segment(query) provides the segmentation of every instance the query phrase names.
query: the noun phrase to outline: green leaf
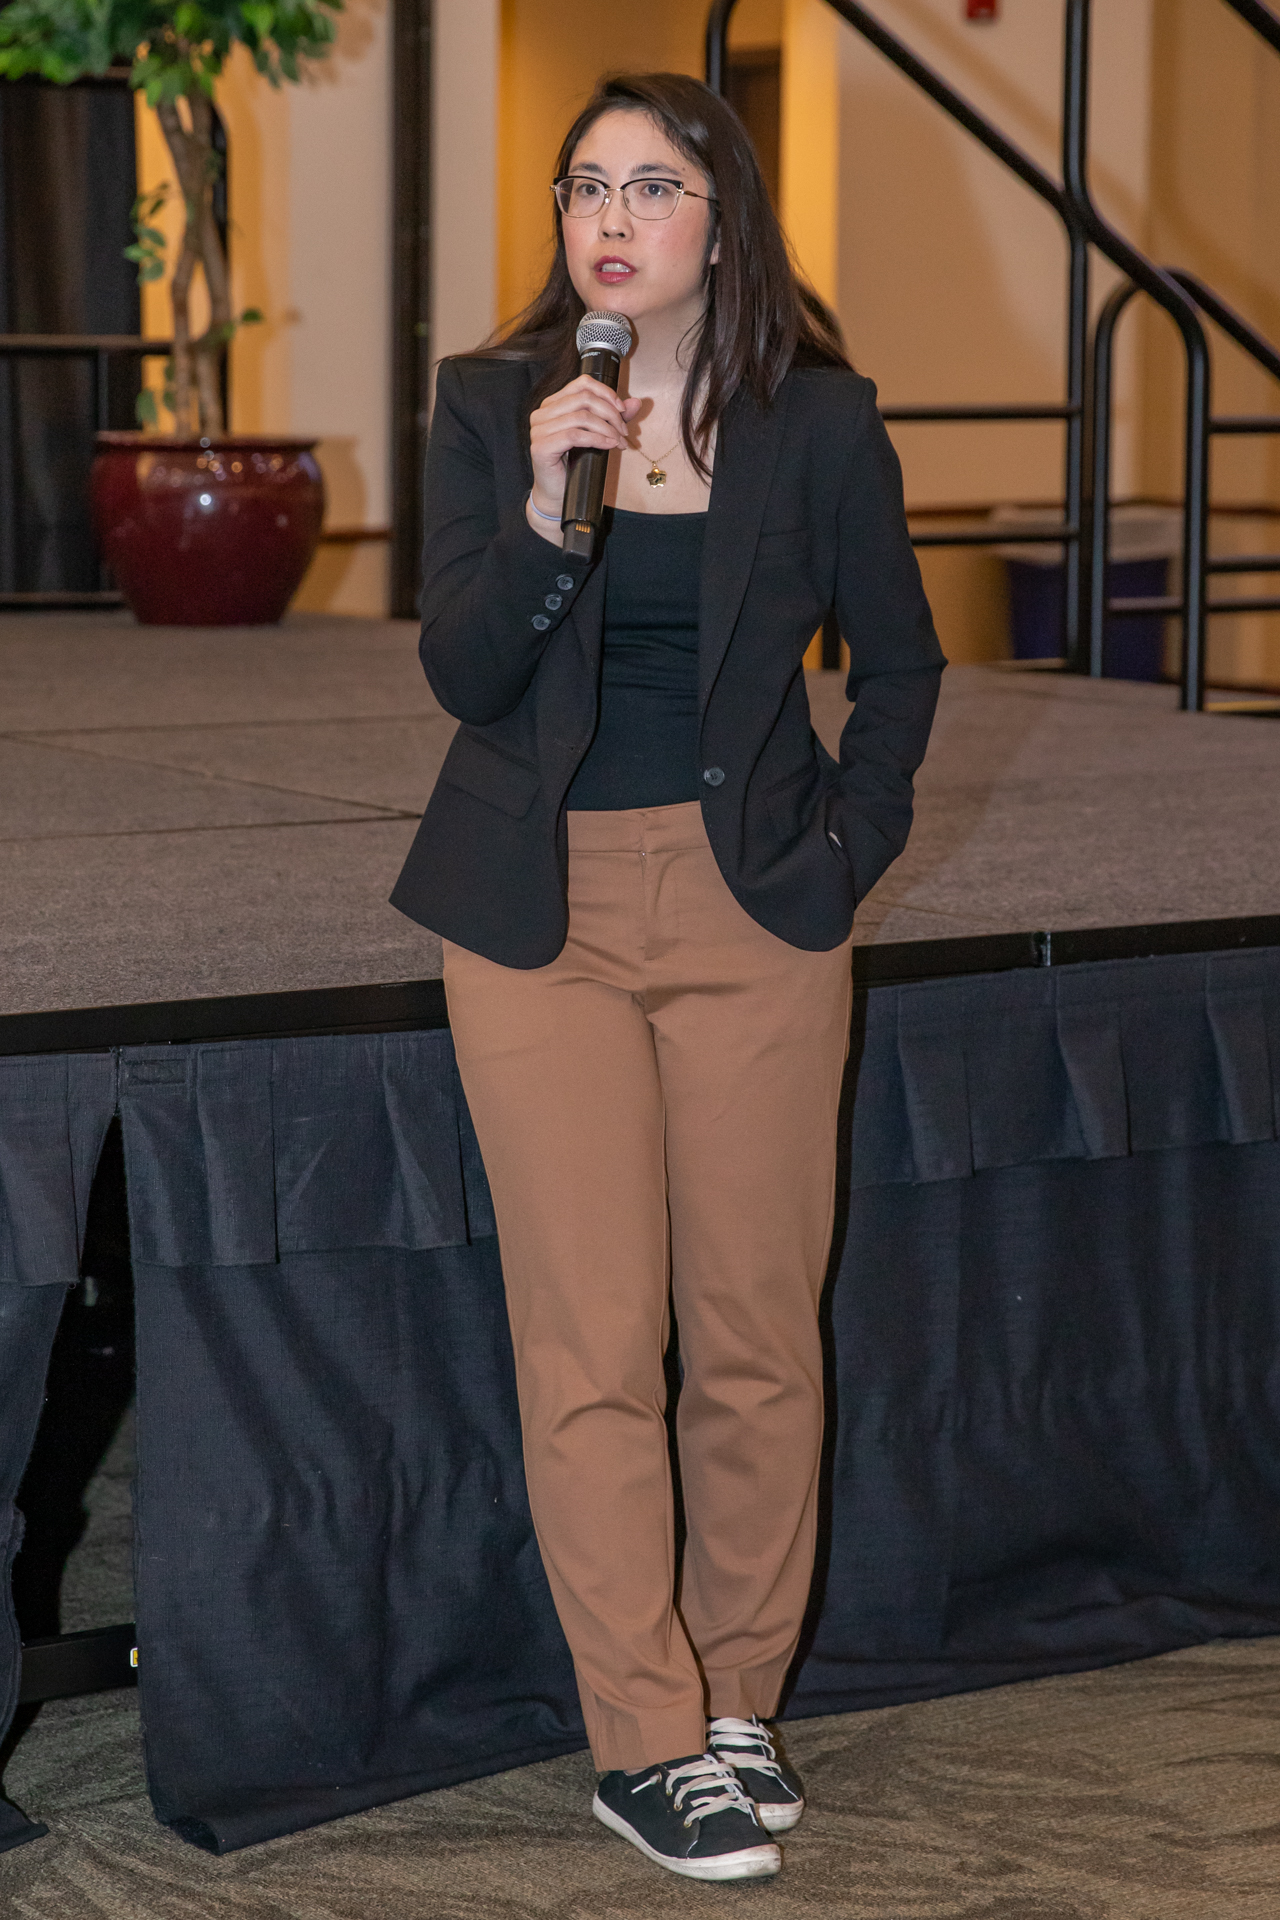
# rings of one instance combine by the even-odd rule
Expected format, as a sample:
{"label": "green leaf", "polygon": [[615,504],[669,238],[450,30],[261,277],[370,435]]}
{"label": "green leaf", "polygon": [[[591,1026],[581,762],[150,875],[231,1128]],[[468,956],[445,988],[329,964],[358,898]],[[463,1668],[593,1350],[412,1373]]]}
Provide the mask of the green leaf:
{"label": "green leaf", "polygon": [[264,323],[264,316],[260,309],[251,307],[244,310],[240,315],[237,324],[242,325],[256,325]]}
{"label": "green leaf", "polygon": [[148,388],[142,388],[135,402],[135,419],[140,427],[154,427],[158,425],[158,412],[154,392]]}

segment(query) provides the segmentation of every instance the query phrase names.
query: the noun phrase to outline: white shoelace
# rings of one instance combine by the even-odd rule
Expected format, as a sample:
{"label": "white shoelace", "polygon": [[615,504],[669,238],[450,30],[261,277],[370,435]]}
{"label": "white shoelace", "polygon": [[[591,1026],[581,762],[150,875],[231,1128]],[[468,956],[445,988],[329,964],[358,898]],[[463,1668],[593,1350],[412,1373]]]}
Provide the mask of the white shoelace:
{"label": "white shoelace", "polygon": [[710,1742],[714,1752],[725,1757],[731,1765],[746,1765],[755,1771],[781,1778],[781,1771],[768,1730],[757,1720],[748,1721],[725,1716],[711,1723]]}
{"label": "white shoelace", "polygon": [[[689,1827],[694,1820],[724,1811],[734,1810],[754,1815],[754,1805],[744,1792],[732,1768],[709,1753],[666,1771],[666,1787],[676,1811],[680,1811],[687,1798],[690,1803],[683,1823]],[[661,1776],[656,1772],[647,1776],[631,1792],[639,1792]]]}

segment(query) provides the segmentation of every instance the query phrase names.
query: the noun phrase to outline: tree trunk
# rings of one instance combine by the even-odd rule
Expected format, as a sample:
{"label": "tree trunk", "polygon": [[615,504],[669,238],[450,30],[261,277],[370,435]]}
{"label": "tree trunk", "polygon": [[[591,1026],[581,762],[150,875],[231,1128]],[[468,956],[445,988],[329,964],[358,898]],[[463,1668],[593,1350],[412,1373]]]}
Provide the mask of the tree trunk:
{"label": "tree trunk", "polygon": [[[222,433],[223,429],[220,370],[231,328],[227,263],[211,205],[216,164],[212,143],[212,105],[202,90],[187,98],[191,129],[184,127],[176,102],[160,103],[157,112],[178,177],[185,210],[183,244],[171,283],[174,350],[174,408],[176,432]],[[190,328],[190,291],[197,264],[203,269],[210,302],[210,322],[205,332],[193,343]]]}
{"label": "tree trunk", "polygon": [[200,91],[189,98],[194,138],[198,141],[205,156],[205,183],[196,238],[210,303],[210,316],[207,330],[194,344],[198,397],[202,431],[215,434],[224,431],[221,383],[221,371],[232,328],[227,262],[212,207],[216,160],[213,152],[212,101]]}

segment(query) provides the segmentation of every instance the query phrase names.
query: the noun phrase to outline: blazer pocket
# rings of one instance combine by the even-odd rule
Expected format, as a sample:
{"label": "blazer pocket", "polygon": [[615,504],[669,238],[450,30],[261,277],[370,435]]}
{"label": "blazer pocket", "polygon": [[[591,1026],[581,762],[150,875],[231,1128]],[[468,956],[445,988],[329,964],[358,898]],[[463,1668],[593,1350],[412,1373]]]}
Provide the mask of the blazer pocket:
{"label": "blazer pocket", "polygon": [[536,768],[471,733],[460,730],[455,736],[440,773],[440,780],[516,818],[527,815],[542,781]]}
{"label": "blazer pocket", "polygon": [[819,779],[819,769],[816,761],[811,761],[766,790],[764,797],[765,804],[776,830],[786,839],[792,839],[802,833],[812,812]]}

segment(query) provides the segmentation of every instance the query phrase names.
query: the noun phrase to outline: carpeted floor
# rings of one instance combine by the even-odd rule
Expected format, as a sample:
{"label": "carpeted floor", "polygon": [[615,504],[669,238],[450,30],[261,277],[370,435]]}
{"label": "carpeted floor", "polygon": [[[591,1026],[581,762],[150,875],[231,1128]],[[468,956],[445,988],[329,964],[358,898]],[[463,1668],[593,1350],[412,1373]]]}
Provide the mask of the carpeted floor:
{"label": "carpeted floor", "polygon": [[1280,1642],[1220,1643],[1114,1669],[875,1712],[793,1724],[787,1736],[811,1791],[811,1813],[787,1847],[785,1872],[776,1882],[718,1889],[679,1881],[654,1868],[586,1816],[594,1774],[582,1754],[410,1800],[218,1860],[193,1850],[154,1823],[143,1787],[135,1695],[117,1694],[47,1706],[20,1746],[5,1784],[26,1811],[49,1822],[50,1837],[0,1857],[0,1911],[7,1920],[572,1920],[697,1914],[699,1919],[964,1920],[1275,1920],[1280,1910]]}

